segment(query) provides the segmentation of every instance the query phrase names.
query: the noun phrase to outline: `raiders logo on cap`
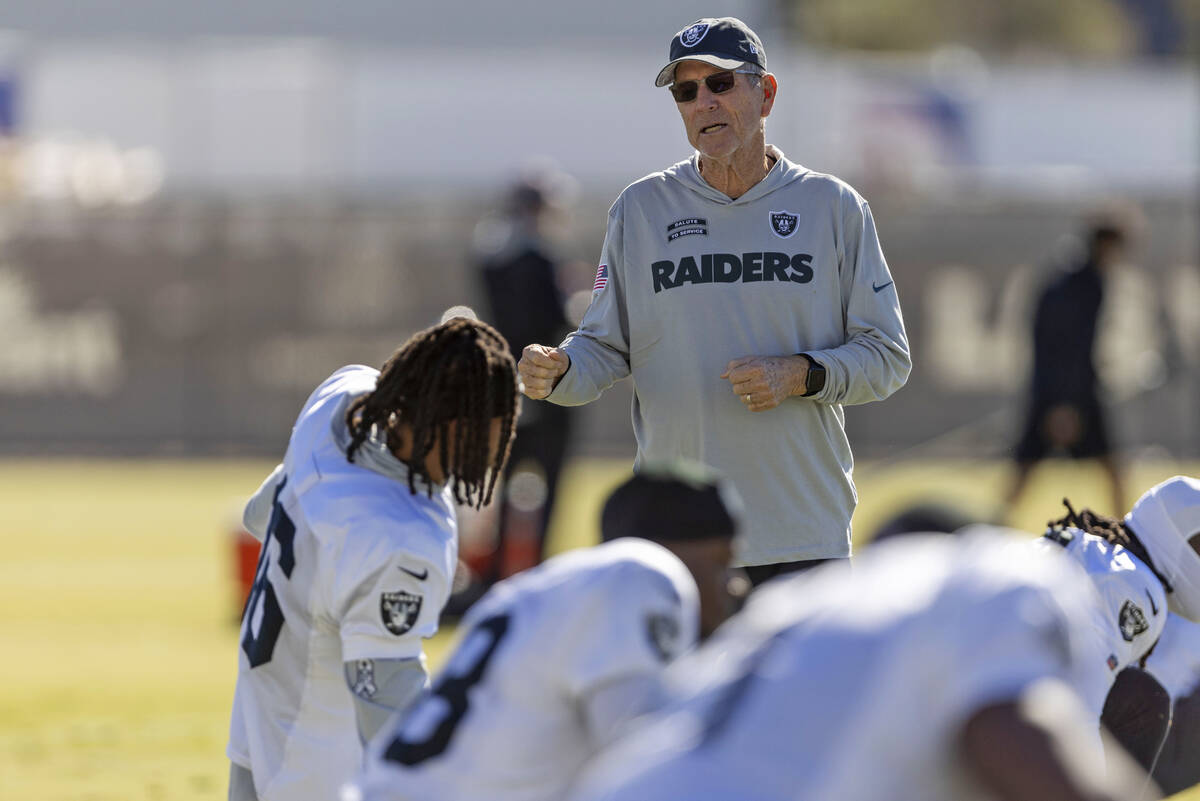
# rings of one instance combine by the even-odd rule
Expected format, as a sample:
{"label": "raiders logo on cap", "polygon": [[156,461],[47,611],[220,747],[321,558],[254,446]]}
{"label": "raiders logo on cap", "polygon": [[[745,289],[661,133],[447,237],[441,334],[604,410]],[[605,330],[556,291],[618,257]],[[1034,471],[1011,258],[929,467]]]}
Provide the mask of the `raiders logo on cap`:
{"label": "raiders logo on cap", "polygon": [[681,44],[687,47],[694,47],[702,40],[709,30],[709,23],[697,23],[682,31],[679,37]]}
{"label": "raiders logo on cap", "polygon": [[773,232],[778,236],[782,238],[788,238],[794,234],[797,229],[798,215],[785,211],[772,211],[770,214],[770,222]]}
{"label": "raiders logo on cap", "polygon": [[402,635],[410,630],[417,623],[423,600],[422,596],[402,591],[381,593],[380,606],[382,620],[388,631],[397,636]]}

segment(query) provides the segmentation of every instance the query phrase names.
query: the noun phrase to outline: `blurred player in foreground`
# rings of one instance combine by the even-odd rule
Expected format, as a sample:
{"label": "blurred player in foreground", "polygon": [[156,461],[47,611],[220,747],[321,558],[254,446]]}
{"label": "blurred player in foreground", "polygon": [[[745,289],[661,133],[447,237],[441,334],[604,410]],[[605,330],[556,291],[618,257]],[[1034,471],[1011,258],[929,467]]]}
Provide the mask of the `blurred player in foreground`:
{"label": "blurred player in foreground", "polygon": [[478,321],[456,318],[412,336],[379,371],[365,366],[344,366],[320,385],[307,400],[294,426],[285,458],[245,507],[246,530],[264,538],[257,577],[242,619],[238,675],[227,755],[231,761],[230,801],[329,801],[361,765],[363,745],[395,709],[410,703],[427,681],[421,639],[434,634],[457,561],[456,503],[480,507],[488,502],[507,457],[519,403],[515,366],[506,343],[494,329]]}
{"label": "blurred player in foreground", "polygon": [[559,801],[585,759],[616,736],[631,718],[659,705],[661,668],[718,625],[733,610],[728,588],[733,539],[740,513],[727,485],[692,468],[648,466],[612,493],[602,515],[603,544],[561,555],[496,585],[463,619],[466,635],[428,693],[371,744],[365,774],[342,794],[343,801],[536,801]]}
{"label": "blurred player in foreground", "polygon": [[570,801],[694,801],[698,799],[736,799],[740,801],[911,801],[1135,799],[1146,779],[1129,759],[1105,766],[1093,743],[1096,723],[1073,688],[1089,684],[1108,654],[1092,631],[1095,586],[1062,551],[1032,551],[1029,544],[984,528],[961,537],[902,537],[868,549],[853,566],[834,565],[767,584],[709,643],[668,670],[676,699],[588,766]]}

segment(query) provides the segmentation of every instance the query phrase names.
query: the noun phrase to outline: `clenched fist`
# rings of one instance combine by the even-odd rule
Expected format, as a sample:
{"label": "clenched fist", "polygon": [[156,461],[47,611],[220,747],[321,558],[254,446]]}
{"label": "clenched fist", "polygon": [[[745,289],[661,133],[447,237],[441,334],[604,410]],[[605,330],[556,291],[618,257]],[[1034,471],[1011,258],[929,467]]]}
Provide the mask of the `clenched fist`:
{"label": "clenched fist", "polygon": [[566,353],[556,348],[535,344],[525,346],[517,366],[522,383],[522,389],[525,395],[532,399],[544,399],[552,392],[559,378],[566,372],[570,365],[570,360]]}
{"label": "clenched fist", "polygon": [[805,357],[797,356],[743,357],[730,361],[720,378],[729,380],[732,391],[739,396],[743,403],[750,411],[759,412],[775,408],[788,397],[803,394],[809,364]]}

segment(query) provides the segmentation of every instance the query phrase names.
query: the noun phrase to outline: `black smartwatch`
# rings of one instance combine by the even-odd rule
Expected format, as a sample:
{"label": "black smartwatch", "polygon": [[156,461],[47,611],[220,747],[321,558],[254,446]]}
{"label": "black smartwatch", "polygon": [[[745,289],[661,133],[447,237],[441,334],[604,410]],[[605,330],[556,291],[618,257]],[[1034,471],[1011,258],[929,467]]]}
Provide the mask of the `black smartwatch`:
{"label": "black smartwatch", "polygon": [[807,397],[812,396],[818,393],[824,388],[826,380],[826,368],[806,353],[801,353],[797,355],[804,357],[807,361],[809,366],[806,376],[805,391],[801,397]]}

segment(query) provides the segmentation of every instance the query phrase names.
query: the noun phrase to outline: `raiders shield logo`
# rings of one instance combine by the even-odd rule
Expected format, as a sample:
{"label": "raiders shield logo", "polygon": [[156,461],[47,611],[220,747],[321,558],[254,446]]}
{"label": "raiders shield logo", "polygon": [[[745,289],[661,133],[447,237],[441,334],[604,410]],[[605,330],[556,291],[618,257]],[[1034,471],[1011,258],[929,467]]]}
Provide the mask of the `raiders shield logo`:
{"label": "raiders shield logo", "polygon": [[677,655],[680,649],[679,639],[680,633],[677,621],[670,616],[659,614],[650,614],[646,619],[648,640],[663,662],[669,661]]}
{"label": "raiders shield logo", "polygon": [[1149,626],[1142,610],[1131,601],[1126,600],[1119,613],[1119,627],[1124,641],[1131,642],[1138,635],[1147,631]]}
{"label": "raiders shield logo", "polygon": [[395,592],[385,592],[381,594],[380,605],[382,620],[388,631],[397,636],[402,635],[410,630],[416,624],[422,605],[422,596],[402,591]]}
{"label": "raiders shield logo", "polygon": [[684,30],[680,35],[680,41],[683,46],[691,48],[698,44],[704,37],[709,29],[709,23],[698,23]]}
{"label": "raiders shield logo", "polygon": [[782,238],[788,238],[796,232],[797,228],[798,215],[783,211],[776,212],[772,211],[770,214],[770,221],[772,229],[776,235]]}

